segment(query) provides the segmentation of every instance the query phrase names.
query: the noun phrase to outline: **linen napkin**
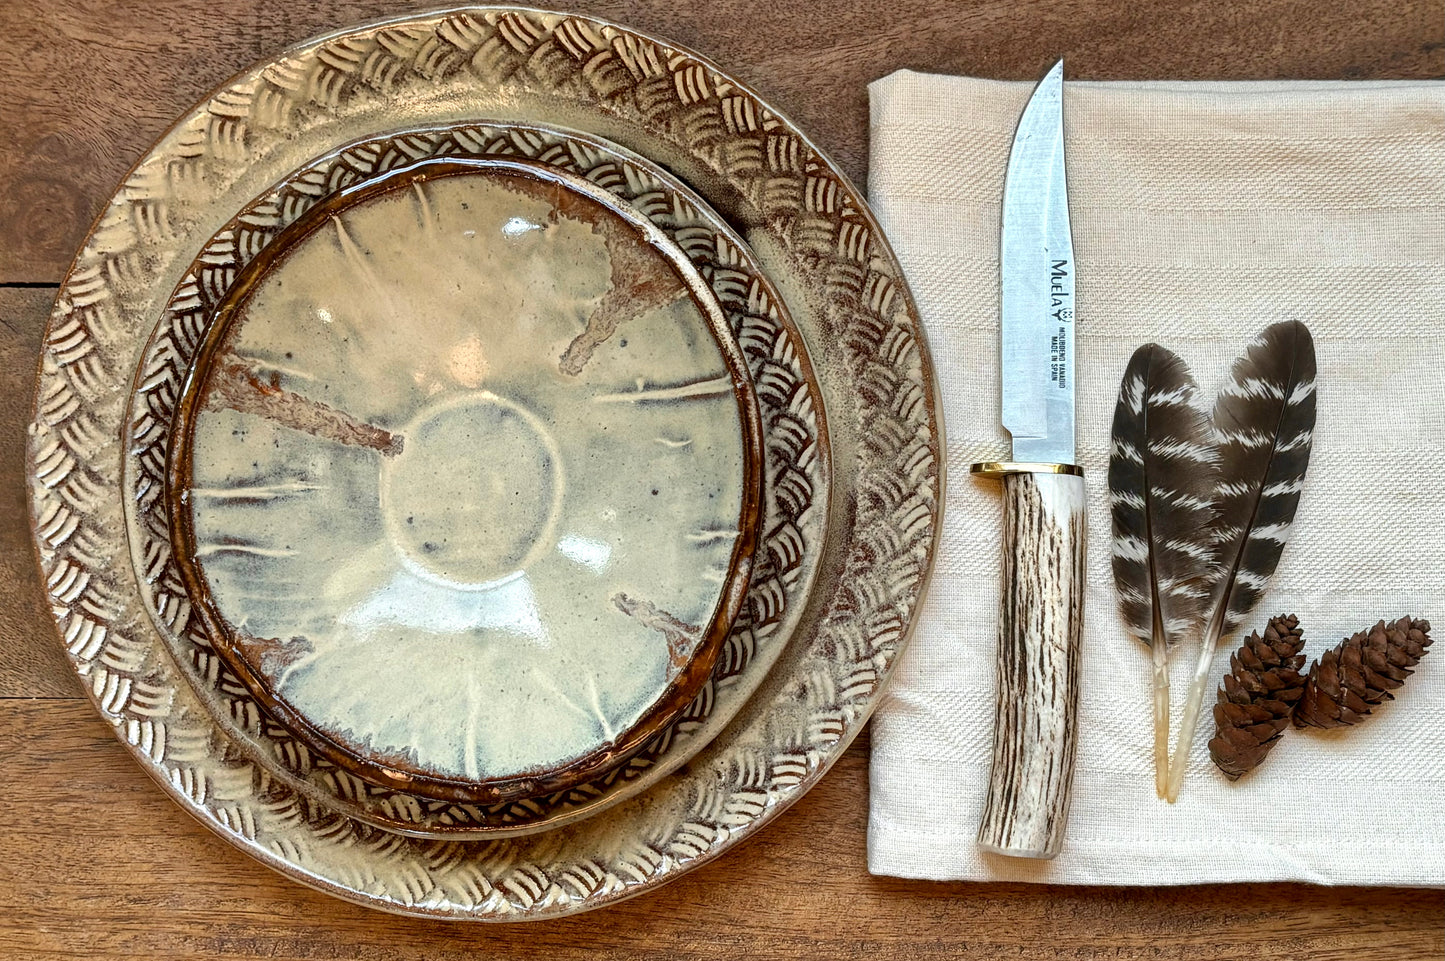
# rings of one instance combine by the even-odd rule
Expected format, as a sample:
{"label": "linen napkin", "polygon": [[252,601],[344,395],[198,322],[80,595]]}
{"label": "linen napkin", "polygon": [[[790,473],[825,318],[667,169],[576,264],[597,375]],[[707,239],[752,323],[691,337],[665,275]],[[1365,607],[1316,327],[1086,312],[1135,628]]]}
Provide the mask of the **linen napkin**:
{"label": "linen napkin", "polygon": [[[872,84],[870,196],[918,301],[940,383],[947,444],[948,495],[936,569],[915,633],[872,725],[870,871],[904,877],[1107,884],[1162,884],[1289,879],[1329,884],[1445,885],[1445,643],[1438,643],[1401,692],[1358,727],[1330,733],[1289,731],[1261,767],[1234,784],[1215,771],[1204,746],[1213,733],[1211,685],[1180,800],[1172,806],[1155,797],[1148,653],[1121,628],[1110,569],[1111,534],[1106,479],[1111,420],[1121,376],[1132,350],[1151,339],[1182,355],[1210,403],[1233,360],[1266,325],[1291,318],[1307,322],[1316,341],[1318,418],[1308,477],[1284,558],[1247,630],[1282,612],[1300,615],[1310,659],[1381,618],[1427,616],[1445,636],[1445,84],[1432,82],[1316,83],[1065,83],[1066,148],[1077,273],[1077,443],[1087,483],[1090,528],[1079,740],[1072,809],[1062,854],[1050,863],[983,855],[974,844],[990,765],[1000,522],[998,487],[967,474],[971,462],[1007,459],[1008,439],[999,422],[998,242],[1001,193],[1013,129],[1033,85],[899,72]],[[1184,644],[1173,657],[1174,730],[1198,648]],[[1213,674],[1224,674],[1237,637],[1222,642]]]}

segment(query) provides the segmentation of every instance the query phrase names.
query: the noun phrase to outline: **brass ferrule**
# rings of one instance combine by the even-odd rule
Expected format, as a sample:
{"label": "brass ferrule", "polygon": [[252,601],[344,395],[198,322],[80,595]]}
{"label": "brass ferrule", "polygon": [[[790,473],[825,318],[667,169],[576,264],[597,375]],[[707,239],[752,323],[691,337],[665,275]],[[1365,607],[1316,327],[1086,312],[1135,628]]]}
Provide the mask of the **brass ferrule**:
{"label": "brass ferrule", "polygon": [[1027,462],[981,462],[970,465],[970,473],[990,477],[1000,477],[1012,474],[1028,473],[1033,474],[1065,474],[1083,476],[1083,471],[1081,467],[1071,464],[1032,463]]}

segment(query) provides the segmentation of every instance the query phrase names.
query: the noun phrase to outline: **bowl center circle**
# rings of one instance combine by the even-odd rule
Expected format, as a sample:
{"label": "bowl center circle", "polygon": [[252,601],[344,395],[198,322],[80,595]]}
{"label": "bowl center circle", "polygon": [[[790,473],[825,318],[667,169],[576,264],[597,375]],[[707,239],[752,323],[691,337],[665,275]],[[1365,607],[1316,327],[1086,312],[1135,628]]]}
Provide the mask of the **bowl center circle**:
{"label": "bowl center circle", "polygon": [[381,507],[388,534],[397,551],[417,572],[461,589],[485,589],[517,575],[537,556],[552,547],[564,489],[561,453],[543,421],[516,403],[486,391],[455,399],[424,411],[402,431],[403,450],[382,462]]}

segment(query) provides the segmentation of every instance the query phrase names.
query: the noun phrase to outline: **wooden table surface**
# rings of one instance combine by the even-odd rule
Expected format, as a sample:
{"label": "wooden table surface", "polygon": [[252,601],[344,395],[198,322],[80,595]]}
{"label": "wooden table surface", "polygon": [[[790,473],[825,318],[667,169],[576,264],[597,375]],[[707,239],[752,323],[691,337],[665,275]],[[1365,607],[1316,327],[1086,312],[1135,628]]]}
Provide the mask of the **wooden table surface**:
{"label": "wooden table surface", "polygon": [[[171,121],[231,74],[315,33],[423,6],[382,0],[152,0],[148,3],[0,0],[0,430],[0,954],[20,958],[409,958],[626,956],[640,958],[1293,958],[1395,961],[1445,957],[1445,892],[1271,884],[1160,889],[1118,889],[914,882],[872,877],[865,870],[866,734],[812,793],[755,839],[669,886],[602,912],[533,925],[459,925],[397,918],[334,900],[272,874],[192,821],[150,782],[83,698],[45,609],[27,527],[21,463],[42,325],[68,261],[126,170]],[[571,5],[691,46],[721,63],[790,115],[860,183],[866,173],[867,82],[899,67],[1017,79],[1034,78],[1060,53],[1077,79],[1424,78],[1445,76],[1445,3],[1440,0],[847,0],[712,0],[574,0]],[[1349,812],[1341,817],[1410,817],[1410,812]]]}

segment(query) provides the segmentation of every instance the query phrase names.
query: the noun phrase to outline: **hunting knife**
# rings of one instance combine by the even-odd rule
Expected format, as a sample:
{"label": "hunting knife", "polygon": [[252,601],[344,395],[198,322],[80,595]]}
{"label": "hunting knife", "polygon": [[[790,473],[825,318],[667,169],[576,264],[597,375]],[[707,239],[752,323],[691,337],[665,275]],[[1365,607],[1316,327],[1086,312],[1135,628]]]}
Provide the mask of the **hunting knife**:
{"label": "hunting knife", "polygon": [[1002,423],[1012,437],[1012,461],[973,464],[972,473],[1002,479],[1002,574],[992,771],[978,841],[984,850],[1017,857],[1052,858],[1060,851],[1067,818],[1075,753],[1080,648],[1084,602],[1086,530],[1084,478],[1075,457],[1075,268],[1067,200],[1062,115],[1063,61],[1058,62],[1036,87],[1019,120],[1009,158],[1003,196],[1001,238],[1001,377]]}

